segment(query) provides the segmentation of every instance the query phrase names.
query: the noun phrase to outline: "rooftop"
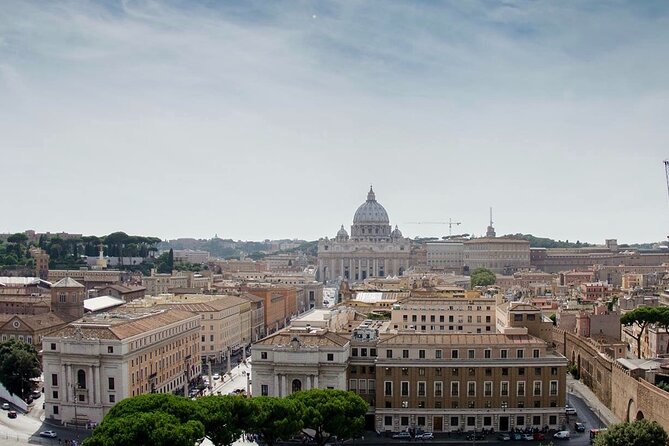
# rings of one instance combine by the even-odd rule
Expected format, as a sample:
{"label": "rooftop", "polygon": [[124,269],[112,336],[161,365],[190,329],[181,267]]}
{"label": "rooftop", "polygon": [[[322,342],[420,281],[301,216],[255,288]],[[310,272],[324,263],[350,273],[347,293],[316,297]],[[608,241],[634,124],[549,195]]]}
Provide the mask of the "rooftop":
{"label": "rooftop", "polygon": [[497,345],[536,346],[545,345],[544,341],[529,335],[482,334],[432,334],[413,333],[409,334],[398,334],[387,337],[379,342],[379,345],[384,344],[390,345],[394,344],[409,345],[451,345],[449,346],[463,345],[467,346],[474,345],[492,346]]}

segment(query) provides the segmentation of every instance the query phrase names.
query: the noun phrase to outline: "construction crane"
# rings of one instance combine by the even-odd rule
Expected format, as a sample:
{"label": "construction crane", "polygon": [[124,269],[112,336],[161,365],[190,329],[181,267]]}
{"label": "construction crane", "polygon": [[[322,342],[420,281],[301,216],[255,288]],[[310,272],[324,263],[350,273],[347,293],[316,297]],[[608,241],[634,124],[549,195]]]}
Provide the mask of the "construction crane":
{"label": "construction crane", "polygon": [[443,222],[439,221],[435,222],[422,221],[416,222],[408,222],[404,224],[410,224],[431,225],[448,225],[449,227],[449,236],[453,235],[452,234],[452,228],[453,226],[457,226],[463,224],[460,222],[456,222],[449,218],[448,222]]}
{"label": "construction crane", "polygon": [[[665,159],[663,162],[665,167],[665,172],[667,184],[668,192],[669,194],[669,159]],[[666,237],[669,238],[669,236]]]}

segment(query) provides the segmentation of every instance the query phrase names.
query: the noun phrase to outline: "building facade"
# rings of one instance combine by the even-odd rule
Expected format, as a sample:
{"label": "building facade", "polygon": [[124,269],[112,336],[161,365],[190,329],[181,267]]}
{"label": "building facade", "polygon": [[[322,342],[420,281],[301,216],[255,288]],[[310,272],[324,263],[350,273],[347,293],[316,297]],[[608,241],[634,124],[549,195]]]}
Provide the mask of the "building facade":
{"label": "building facade", "polygon": [[325,282],[340,279],[351,281],[362,281],[369,277],[401,276],[411,265],[411,241],[403,237],[401,231],[396,227],[392,230],[387,212],[383,206],[376,201],[374,190],[370,187],[367,199],[355,212],[350,236],[342,226],[334,239],[325,238],[318,241],[318,280]]}
{"label": "building facade", "polygon": [[99,423],[115,403],[128,397],[155,392],[160,393],[175,392],[183,395],[189,381],[200,374],[200,362],[198,356],[200,345],[200,315],[177,310],[148,310],[134,313],[119,312],[99,314],[85,317],[42,339],[45,404],[45,415],[49,422],[66,425],[85,426],[92,422]]}
{"label": "building facade", "polygon": [[518,270],[530,268],[530,241],[501,237],[484,237],[469,240],[464,242],[464,252],[463,256],[464,266],[471,271],[477,268],[485,268],[490,270],[495,273],[510,274]]}

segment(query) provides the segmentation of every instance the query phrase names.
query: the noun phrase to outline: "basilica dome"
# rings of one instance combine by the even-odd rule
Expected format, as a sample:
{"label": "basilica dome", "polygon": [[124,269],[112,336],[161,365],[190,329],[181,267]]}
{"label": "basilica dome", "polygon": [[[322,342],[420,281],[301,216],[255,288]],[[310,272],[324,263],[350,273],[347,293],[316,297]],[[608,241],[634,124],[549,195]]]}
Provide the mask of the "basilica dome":
{"label": "basilica dome", "polygon": [[376,201],[372,187],[370,187],[366,202],[359,206],[354,215],[353,224],[389,224],[389,217],[384,207]]}

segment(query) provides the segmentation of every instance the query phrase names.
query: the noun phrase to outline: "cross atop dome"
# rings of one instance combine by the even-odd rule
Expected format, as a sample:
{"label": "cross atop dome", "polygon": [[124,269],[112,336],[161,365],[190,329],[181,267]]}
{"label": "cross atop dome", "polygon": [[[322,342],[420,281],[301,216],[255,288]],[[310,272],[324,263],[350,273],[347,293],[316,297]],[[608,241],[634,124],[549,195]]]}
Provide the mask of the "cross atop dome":
{"label": "cross atop dome", "polygon": [[372,185],[370,185],[370,189],[367,196],[367,201],[375,201],[375,193],[374,193]]}

